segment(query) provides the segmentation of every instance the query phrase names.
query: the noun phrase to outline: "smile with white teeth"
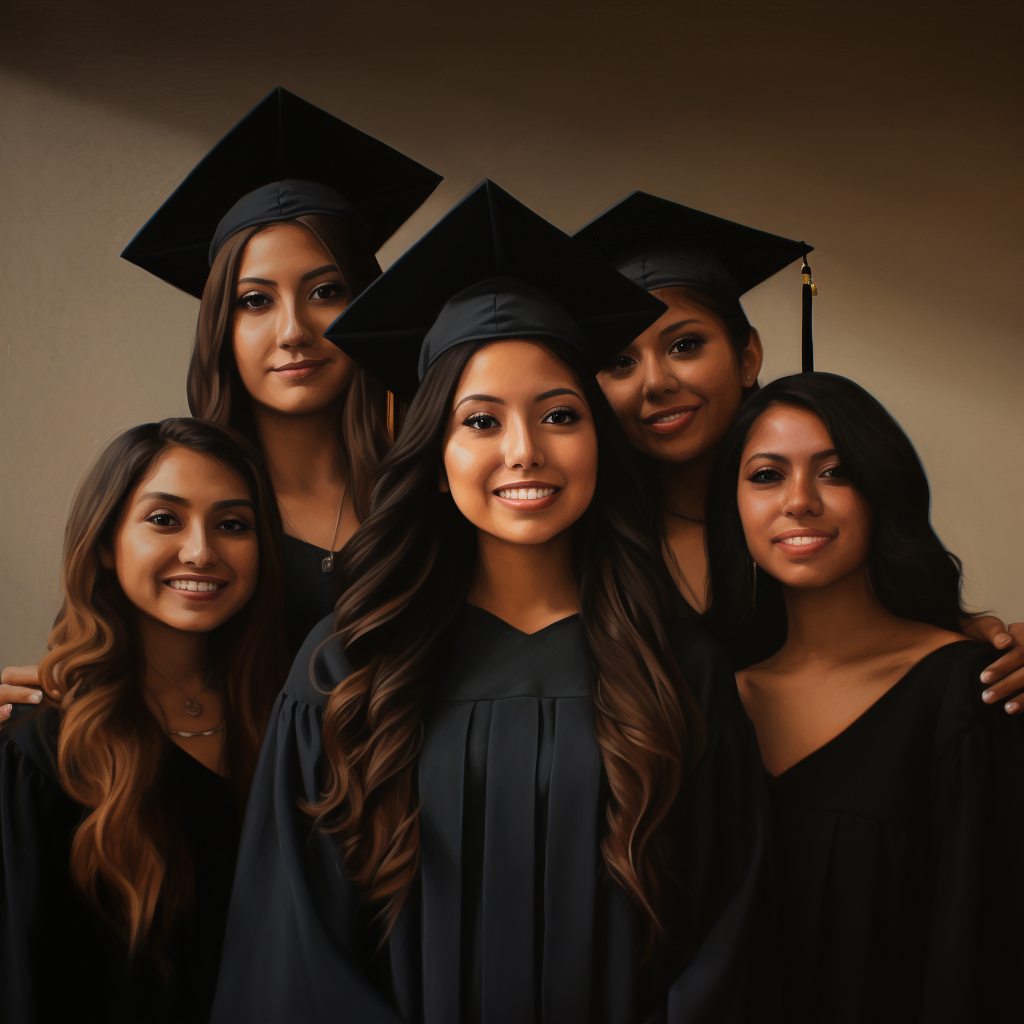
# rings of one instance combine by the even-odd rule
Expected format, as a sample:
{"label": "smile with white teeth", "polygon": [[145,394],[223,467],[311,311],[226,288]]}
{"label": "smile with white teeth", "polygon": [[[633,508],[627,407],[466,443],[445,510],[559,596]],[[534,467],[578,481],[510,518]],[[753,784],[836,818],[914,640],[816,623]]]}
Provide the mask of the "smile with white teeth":
{"label": "smile with white teeth", "polygon": [[686,416],[690,410],[684,410],[686,411],[672,413],[662,417],[655,419],[651,422],[659,424],[672,422]]}
{"label": "smile with white teeth", "polygon": [[532,500],[549,496],[555,493],[558,488],[529,488],[523,487],[521,488],[506,488],[498,491],[497,495],[502,498],[514,500]]}
{"label": "smile with white teeth", "polygon": [[167,583],[172,589],[205,592],[222,589],[227,583],[219,583],[181,579],[170,579]]}
{"label": "smile with white teeth", "polygon": [[829,539],[828,537],[819,535],[799,535],[785,538],[780,542],[797,546],[808,545]]}

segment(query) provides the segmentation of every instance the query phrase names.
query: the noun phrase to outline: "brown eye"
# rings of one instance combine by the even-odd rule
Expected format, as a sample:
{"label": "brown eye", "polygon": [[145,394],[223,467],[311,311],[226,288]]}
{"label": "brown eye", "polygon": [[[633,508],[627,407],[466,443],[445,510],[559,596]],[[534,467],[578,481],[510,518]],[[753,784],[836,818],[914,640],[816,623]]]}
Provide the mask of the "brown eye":
{"label": "brown eye", "polygon": [[783,475],[776,470],[771,468],[764,468],[757,471],[748,478],[749,481],[755,483],[771,483],[783,479]]}
{"label": "brown eye", "polygon": [[704,339],[698,336],[689,335],[678,339],[673,342],[669,350],[669,354],[688,354],[696,350],[703,345]]}
{"label": "brown eye", "polygon": [[246,294],[237,300],[236,304],[239,308],[252,309],[259,309],[270,303],[270,298],[262,293],[254,291]]}
{"label": "brown eye", "polygon": [[470,427],[477,430],[485,430],[500,425],[495,417],[489,414],[483,413],[478,413],[471,416],[464,421],[463,425]]}

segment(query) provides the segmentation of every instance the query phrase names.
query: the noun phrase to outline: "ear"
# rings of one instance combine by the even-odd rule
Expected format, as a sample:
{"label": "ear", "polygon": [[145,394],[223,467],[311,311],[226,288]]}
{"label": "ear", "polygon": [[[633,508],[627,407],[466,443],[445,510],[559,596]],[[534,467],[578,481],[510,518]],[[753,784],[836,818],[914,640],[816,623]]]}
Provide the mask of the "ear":
{"label": "ear", "polygon": [[744,387],[750,387],[755,383],[760,372],[763,362],[763,349],[758,332],[755,328],[751,328],[747,344],[740,354],[740,362],[741,380]]}
{"label": "ear", "polygon": [[113,551],[102,543],[99,547],[100,560],[103,567],[109,570],[115,570],[115,560]]}

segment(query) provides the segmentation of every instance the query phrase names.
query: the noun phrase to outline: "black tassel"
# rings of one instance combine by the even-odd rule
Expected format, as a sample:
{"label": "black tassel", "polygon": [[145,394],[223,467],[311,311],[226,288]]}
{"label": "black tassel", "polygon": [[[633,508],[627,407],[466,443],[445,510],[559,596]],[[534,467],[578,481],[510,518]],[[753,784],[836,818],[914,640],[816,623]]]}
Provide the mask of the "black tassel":
{"label": "black tassel", "polygon": [[802,288],[802,372],[812,372],[814,368],[812,322],[812,298],[817,295],[817,290],[812,280],[811,271],[805,256],[801,270],[803,283]]}

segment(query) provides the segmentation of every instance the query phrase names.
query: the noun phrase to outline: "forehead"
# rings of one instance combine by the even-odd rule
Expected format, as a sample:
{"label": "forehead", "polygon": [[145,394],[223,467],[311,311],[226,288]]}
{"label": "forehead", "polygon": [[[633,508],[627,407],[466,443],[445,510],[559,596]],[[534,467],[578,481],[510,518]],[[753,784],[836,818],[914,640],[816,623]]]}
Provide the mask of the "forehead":
{"label": "forehead", "polygon": [[581,390],[576,374],[542,342],[529,340],[509,340],[488,344],[473,355],[462,374],[456,393],[456,400],[468,393],[484,393],[509,400],[524,396],[533,399],[537,394],[556,387],[570,387],[577,391]]}
{"label": "forehead", "polygon": [[272,276],[270,268],[289,262],[306,262],[315,260],[320,264],[334,262],[310,231],[300,225],[291,223],[272,223],[263,228],[248,241],[239,266],[239,276]]}
{"label": "forehead", "polygon": [[133,492],[132,500],[138,500],[145,492],[158,491],[176,495],[197,504],[237,498],[252,498],[244,479],[233,469],[213,457],[174,444],[159,454]]}
{"label": "forehead", "polygon": [[790,455],[822,451],[833,447],[833,442],[825,425],[817,415],[806,409],[787,405],[772,405],[757,419],[751,429],[744,447],[744,454],[756,451]]}

